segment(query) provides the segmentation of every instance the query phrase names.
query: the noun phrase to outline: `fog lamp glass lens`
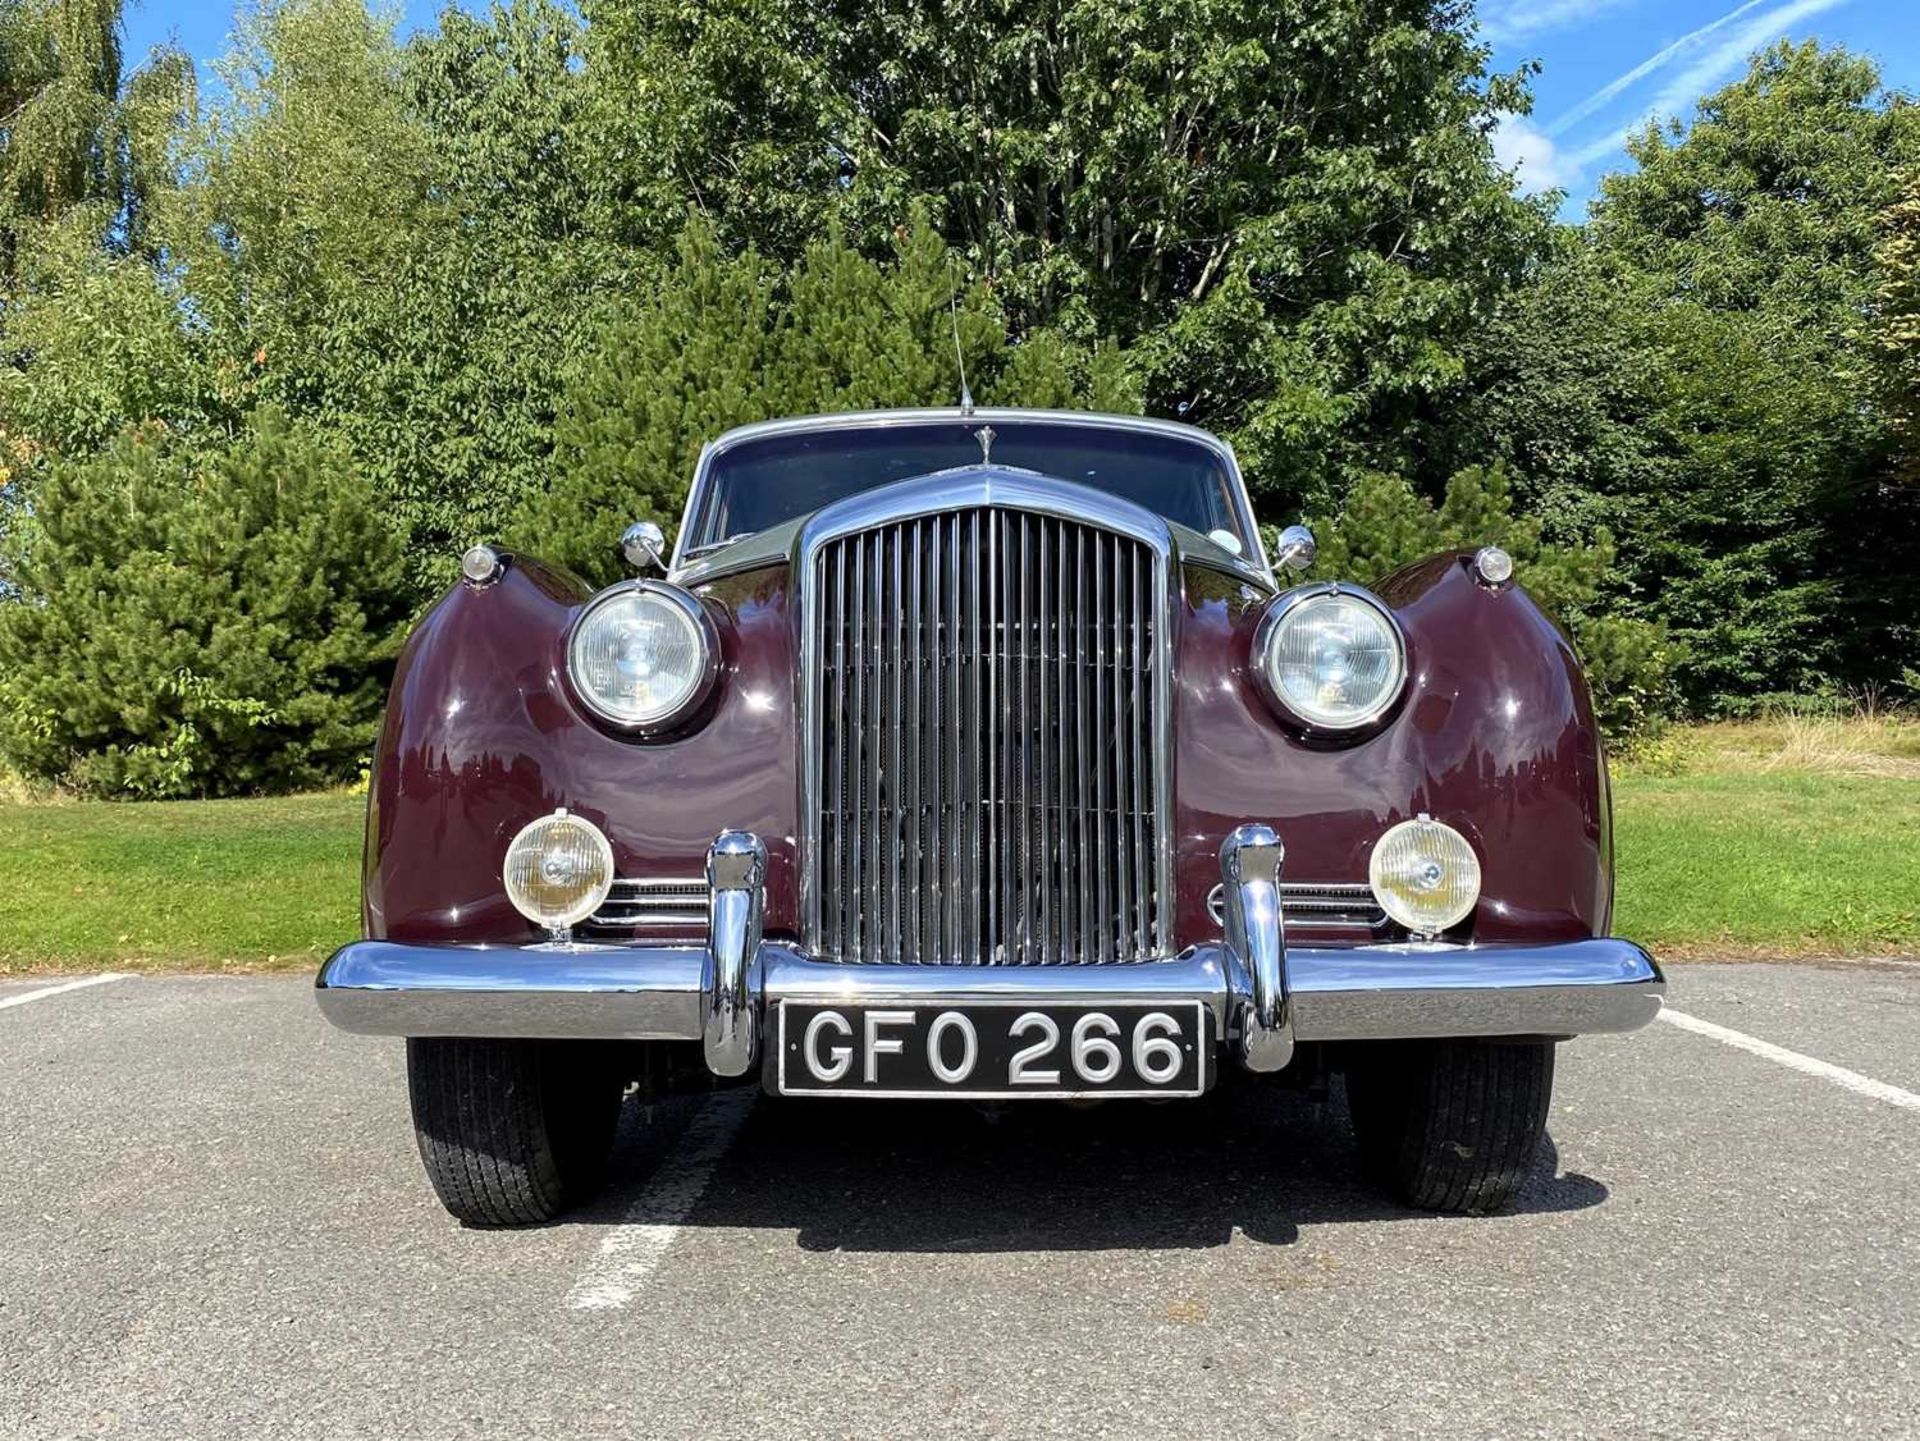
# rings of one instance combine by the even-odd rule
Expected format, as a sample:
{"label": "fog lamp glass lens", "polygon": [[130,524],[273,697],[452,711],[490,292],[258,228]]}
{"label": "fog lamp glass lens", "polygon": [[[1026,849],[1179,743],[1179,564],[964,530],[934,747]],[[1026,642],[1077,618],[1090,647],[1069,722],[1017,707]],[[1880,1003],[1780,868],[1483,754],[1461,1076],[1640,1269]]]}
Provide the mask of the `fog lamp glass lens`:
{"label": "fog lamp glass lens", "polygon": [[1471,846],[1458,830],[1425,816],[1396,825],[1385,833],[1375,847],[1369,865],[1370,882],[1378,902],[1392,920],[1417,934],[1436,934],[1458,924],[1470,913],[1478,899],[1481,882],[1480,864]]}
{"label": "fog lamp glass lens", "polygon": [[597,911],[610,890],[613,877],[613,860],[610,844],[600,830],[589,822],[561,811],[533,822],[518,833],[509,846],[504,868],[505,887],[511,903],[527,918],[550,930],[575,925]]}
{"label": "fog lamp glass lens", "polygon": [[686,706],[700,686],[709,662],[706,637],[698,619],[672,597],[653,590],[624,591],[596,604],[578,625],[569,653],[574,681],[589,702],[608,716],[625,724],[642,725],[665,721]]}
{"label": "fog lamp glass lens", "polygon": [[1356,596],[1329,593],[1305,599],[1280,615],[1271,632],[1264,660],[1271,688],[1288,710],[1307,722],[1335,729],[1362,725],[1379,715],[1396,697],[1405,671],[1399,638],[1390,619],[1376,606]]}

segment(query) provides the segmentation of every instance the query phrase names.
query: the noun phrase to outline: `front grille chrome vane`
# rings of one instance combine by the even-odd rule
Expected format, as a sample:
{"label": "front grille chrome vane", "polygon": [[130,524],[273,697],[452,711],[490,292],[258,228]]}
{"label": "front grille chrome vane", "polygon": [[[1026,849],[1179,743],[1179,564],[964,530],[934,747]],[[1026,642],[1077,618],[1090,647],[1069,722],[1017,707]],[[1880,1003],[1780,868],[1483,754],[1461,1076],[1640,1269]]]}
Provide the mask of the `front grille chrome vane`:
{"label": "front grille chrome vane", "polygon": [[983,505],[896,517],[816,540],[808,549],[803,643],[809,801],[802,876],[808,944],[814,953],[846,961],[976,965],[1129,962],[1168,954],[1167,545],[1073,516]]}

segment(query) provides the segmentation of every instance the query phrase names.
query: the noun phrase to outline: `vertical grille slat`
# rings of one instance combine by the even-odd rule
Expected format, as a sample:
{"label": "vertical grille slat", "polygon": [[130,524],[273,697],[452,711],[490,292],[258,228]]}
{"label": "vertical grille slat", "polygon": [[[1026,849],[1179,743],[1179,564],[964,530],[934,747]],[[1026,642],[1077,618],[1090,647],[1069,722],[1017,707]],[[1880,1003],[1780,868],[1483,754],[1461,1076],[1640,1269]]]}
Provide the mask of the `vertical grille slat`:
{"label": "vertical grille slat", "polygon": [[814,810],[807,819],[805,941],[815,954],[847,962],[977,965],[1126,962],[1169,954],[1164,742],[1156,730],[1166,687],[1166,558],[1161,546],[1078,518],[985,505],[897,519],[817,542],[811,549],[804,652],[814,658],[804,694],[817,753],[804,758]]}
{"label": "vertical grille slat", "polygon": [[963,763],[957,797],[961,809],[964,880],[962,884],[960,955],[979,955],[979,909],[987,888],[981,884],[981,748],[985,729],[980,725],[981,699],[980,677],[982,652],[979,618],[981,554],[978,511],[968,514],[965,532],[971,564],[962,566],[966,605],[957,648],[966,689],[962,714],[963,729],[959,751]]}
{"label": "vertical grille slat", "polygon": [[1152,835],[1149,823],[1150,786],[1143,751],[1146,722],[1145,694],[1150,693],[1150,658],[1146,646],[1146,626],[1152,598],[1151,573],[1147,565],[1135,560],[1133,602],[1130,615],[1132,660],[1129,677],[1134,724],[1128,728],[1131,747],[1131,790],[1133,825],[1133,848],[1137,861],[1134,871],[1135,943],[1143,949],[1149,945],[1149,888],[1152,883]]}
{"label": "vertical grille slat", "polygon": [[1052,670],[1048,663],[1047,599],[1051,594],[1051,545],[1048,519],[1036,516],[1038,562],[1034,593],[1034,669],[1038,699],[1030,722],[1039,739],[1040,768],[1034,779],[1034,804],[1040,841],[1036,855],[1038,905],[1040,917],[1038,955],[1048,957],[1058,954],[1055,928],[1059,904],[1051,874],[1055,829],[1048,800],[1049,785],[1059,766],[1054,728],[1058,711],[1057,696],[1051,684]]}
{"label": "vertical grille slat", "polygon": [[1137,944],[1133,930],[1133,856],[1127,831],[1127,767],[1131,761],[1126,732],[1118,727],[1127,712],[1127,672],[1133,662],[1127,646],[1127,564],[1117,534],[1114,538],[1114,592],[1111,605],[1117,628],[1114,638],[1114,661],[1102,679],[1108,686],[1108,711],[1114,718],[1114,918],[1117,933],[1113,943],[1122,946]]}
{"label": "vertical grille slat", "polygon": [[948,834],[947,865],[939,880],[945,903],[946,928],[938,954],[959,956],[965,952],[960,919],[960,894],[966,874],[966,858],[962,849],[963,842],[961,742],[961,713],[964,703],[961,682],[963,639],[961,632],[961,519],[957,516],[947,520],[948,540],[941,557],[948,570],[947,593],[950,607],[941,646],[949,662],[950,695],[947,710],[949,719],[947,792],[941,821]]}
{"label": "vertical grille slat", "polygon": [[1117,938],[1114,932],[1114,871],[1108,845],[1108,831],[1112,831],[1112,813],[1106,776],[1114,757],[1117,716],[1109,716],[1105,706],[1112,695],[1107,683],[1115,668],[1108,650],[1115,637],[1105,619],[1112,615],[1106,570],[1107,546],[1120,540],[1116,535],[1093,535],[1092,542],[1092,630],[1096,660],[1092,681],[1092,732],[1097,742],[1092,759],[1092,840],[1094,844],[1092,938],[1095,956],[1113,956]]}

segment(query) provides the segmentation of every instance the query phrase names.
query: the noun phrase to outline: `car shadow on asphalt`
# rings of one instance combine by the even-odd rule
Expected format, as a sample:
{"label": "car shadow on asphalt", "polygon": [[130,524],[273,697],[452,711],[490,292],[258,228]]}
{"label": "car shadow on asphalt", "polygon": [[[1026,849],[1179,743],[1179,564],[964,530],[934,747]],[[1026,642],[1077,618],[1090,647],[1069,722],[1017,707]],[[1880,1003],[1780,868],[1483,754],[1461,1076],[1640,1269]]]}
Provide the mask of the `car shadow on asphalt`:
{"label": "car shadow on asphalt", "polygon": [[[1358,1173],[1344,1101],[1337,1091],[1324,1101],[1269,1086],[1223,1086],[1198,1102],[1113,1102],[1087,1107],[1034,1103],[999,1106],[758,1098],[684,1225],[794,1230],[806,1250],[920,1253],[1188,1249],[1225,1246],[1236,1233],[1267,1245],[1294,1245],[1303,1225],[1434,1218],[1392,1202]],[[630,1102],[609,1191],[575,1221],[605,1224],[626,1220],[697,1101],[645,1108]],[[1609,1193],[1599,1180],[1559,1170],[1557,1152],[1548,1136],[1515,1213],[1561,1212],[1597,1206]]]}

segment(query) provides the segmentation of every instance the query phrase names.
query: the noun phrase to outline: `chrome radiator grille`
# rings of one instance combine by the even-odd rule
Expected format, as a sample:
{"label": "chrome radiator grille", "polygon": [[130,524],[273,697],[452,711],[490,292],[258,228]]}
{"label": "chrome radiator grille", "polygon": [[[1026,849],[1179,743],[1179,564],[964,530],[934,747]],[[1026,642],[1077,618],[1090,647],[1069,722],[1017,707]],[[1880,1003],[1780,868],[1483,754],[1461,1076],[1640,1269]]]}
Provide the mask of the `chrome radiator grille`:
{"label": "chrome radiator grille", "polygon": [[845,961],[968,965],[1119,962],[1167,954],[1170,914],[1166,778],[1166,566],[1164,550],[1135,537],[1050,514],[982,507],[901,519],[822,542],[811,553],[806,616],[808,774],[807,856],[803,878],[809,949]]}

